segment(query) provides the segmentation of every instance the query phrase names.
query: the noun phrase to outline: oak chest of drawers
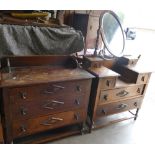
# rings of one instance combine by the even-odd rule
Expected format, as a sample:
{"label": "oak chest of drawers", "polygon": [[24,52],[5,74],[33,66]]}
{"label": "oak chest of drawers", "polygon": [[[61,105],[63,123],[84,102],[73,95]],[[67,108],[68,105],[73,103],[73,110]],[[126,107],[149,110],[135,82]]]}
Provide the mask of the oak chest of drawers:
{"label": "oak chest of drawers", "polygon": [[[103,66],[99,66],[101,67],[93,67],[86,69],[90,72],[97,77],[93,80],[91,92],[91,97],[89,107],[89,115],[90,121],[89,119],[90,130],[90,132],[92,128],[98,128],[106,125],[112,123],[128,119],[133,118],[136,120],[138,113],[138,112],[141,107],[142,103],[145,93],[149,80],[151,73],[149,72],[139,72],[132,69],[134,68],[127,67],[122,72],[122,66],[113,67],[113,71]],[[130,118],[127,114],[128,117],[124,116],[124,112],[129,112],[130,115],[131,113],[131,117]],[[126,72],[130,72],[130,76],[125,76]]]}
{"label": "oak chest of drawers", "polygon": [[[45,56],[41,58],[39,57],[32,58],[30,57],[20,58],[21,64],[17,61],[18,57],[14,58],[4,58],[6,59],[1,61],[3,65],[5,61],[9,61],[9,65],[13,66],[10,72],[3,70],[1,83],[3,100],[3,107],[2,111],[4,122],[5,139],[5,143],[42,143],[53,139],[48,136],[44,140],[44,136],[38,140],[36,137],[34,142],[31,136],[35,135],[37,138],[37,134],[50,131],[52,135],[52,131],[61,128],[74,125],[79,126],[77,130],[72,132],[71,128],[63,135],[68,135],[76,132],[77,134],[83,130],[83,123],[85,122],[87,115],[87,110],[89,99],[91,83],[93,76],[87,72],[79,68],[72,67],[77,64],[74,64],[74,60],[69,57],[65,56],[58,56],[47,57]],[[39,62],[47,64],[40,65]],[[44,62],[40,59],[45,59],[46,62]],[[31,137],[28,142],[27,137]],[[38,63],[37,66],[34,66],[36,62]],[[32,63],[32,59],[33,60],[37,61]],[[59,133],[57,137],[61,137]],[[55,139],[56,137],[55,133],[54,135]],[[22,64],[22,66],[18,66]],[[26,139],[24,142],[24,138]]]}

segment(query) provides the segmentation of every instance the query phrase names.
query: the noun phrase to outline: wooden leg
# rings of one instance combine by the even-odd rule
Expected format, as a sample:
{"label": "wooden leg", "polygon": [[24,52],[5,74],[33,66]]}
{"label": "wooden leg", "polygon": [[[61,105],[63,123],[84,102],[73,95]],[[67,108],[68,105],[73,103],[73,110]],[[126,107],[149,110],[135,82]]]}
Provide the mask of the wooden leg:
{"label": "wooden leg", "polygon": [[91,133],[92,129],[92,124],[93,123],[89,124],[89,131],[87,132]]}
{"label": "wooden leg", "polygon": [[91,117],[87,117],[86,126],[87,124],[88,130],[87,128],[87,133],[91,133],[92,129],[92,122],[90,118]]}
{"label": "wooden leg", "polygon": [[84,123],[81,123],[80,126],[80,131],[81,135],[83,135],[85,130],[84,125]]}
{"label": "wooden leg", "polygon": [[136,110],[136,113],[134,119],[135,120],[136,120],[138,116],[139,108]]}

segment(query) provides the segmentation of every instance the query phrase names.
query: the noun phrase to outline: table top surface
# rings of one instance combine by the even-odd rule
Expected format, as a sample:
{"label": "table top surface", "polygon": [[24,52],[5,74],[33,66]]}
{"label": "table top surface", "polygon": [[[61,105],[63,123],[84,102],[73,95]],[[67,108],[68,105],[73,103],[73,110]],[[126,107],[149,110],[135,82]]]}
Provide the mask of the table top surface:
{"label": "table top surface", "polygon": [[4,72],[1,73],[1,87],[4,87],[22,85],[34,84],[43,83],[53,82],[68,81],[85,79],[89,79],[94,78],[94,76],[84,70],[79,68],[73,69],[55,66],[56,67],[46,66],[38,66],[34,67],[34,66],[32,67],[21,67],[11,68],[11,73],[2,71]]}

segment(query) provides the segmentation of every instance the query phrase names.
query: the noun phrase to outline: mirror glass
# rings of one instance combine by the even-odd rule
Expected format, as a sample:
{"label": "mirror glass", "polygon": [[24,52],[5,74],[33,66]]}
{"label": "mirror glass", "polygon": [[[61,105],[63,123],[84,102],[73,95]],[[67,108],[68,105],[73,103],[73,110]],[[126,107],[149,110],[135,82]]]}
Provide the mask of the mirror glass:
{"label": "mirror glass", "polygon": [[100,20],[101,27],[100,28],[101,33],[105,48],[110,54],[116,57],[120,57],[122,54],[124,49],[125,43],[124,33],[120,22],[117,16],[114,12],[110,11],[106,11],[108,12],[103,13],[100,18],[101,22]]}

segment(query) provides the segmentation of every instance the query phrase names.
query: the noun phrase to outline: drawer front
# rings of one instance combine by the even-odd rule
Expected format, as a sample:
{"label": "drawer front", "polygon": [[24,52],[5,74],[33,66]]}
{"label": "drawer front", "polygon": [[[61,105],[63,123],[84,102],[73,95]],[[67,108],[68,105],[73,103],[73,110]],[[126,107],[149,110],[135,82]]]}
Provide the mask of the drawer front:
{"label": "drawer front", "polygon": [[140,98],[136,98],[123,101],[110,103],[111,104],[107,104],[100,106],[98,106],[96,112],[96,117],[104,116],[117,113],[132,109],[139,108],[140,108],[142,101],[142,97],[138,97]]}
{"label": "drawer front", "polygon": [[101,79],[100,84],[101,82],[100,86],[100,89],[110,89],[115,87],[116,79],[116,77],[110,77],[112,78],[107,78]]}
{"label": "drawer front", "polygon": [[99,100],[99,104],[103,104],[108,103],[110,102],[119,100],[127,98],[136,96],[141,95],[142,95],[144,87],[144,85],[137,85],[135,86],[131,86],[122,88],[118,88],[110,90],[101,91],[100,97]]}
{"label": "drawer front", "polygon": [[138,85],[139,84],[143,84],[147,83],[147,82],[149,78],[149,74],[147,74],[143,73],[145,74],[139,74],[137,80]]}
{"label": "drawer front", "polygon": [[54,83],[44,84],[40,85],[28,86],[18,88],[14,88],[10,90],[10,96],[12,96],[14,97],[14,101],[28,101],[32,100],[49,99],[53,97],[60,96],[68,96],[68,94],[72,94],[74,93],[78,95],[79,94],[81,94],[86,93],[90,91],[91,84],[91,80],[83,80],[81,81],[64,82]]}
{"label": "drawer front", "polygon": [[88,103],[89,96],[87,95],[76,96],[73,94],[72,96],[68,95],[66,99],[64,96],[54,97],[53,99],[41,101],[30,101],[24,102],[24,101],[19,103],[13,104],[12,103],[13,109],[13,120],[17,120],[34,118],[37,117],[49,114],[54,114],[54,113],[66,111],[77,108],[86,108]]}
{"label": "drawer front", "polygon": [[39,117],[34,119],[30,119],[26,121],[14,121],[13,124],[13,137],[15,138],[24,136],[35,133],[43,131],[60,127],[67,125],[74,124],[82,122],[86,120],[86,111],[82,110],[78,109],[80,110],[66,112],[52,115],[45,116],[43,117]]}

